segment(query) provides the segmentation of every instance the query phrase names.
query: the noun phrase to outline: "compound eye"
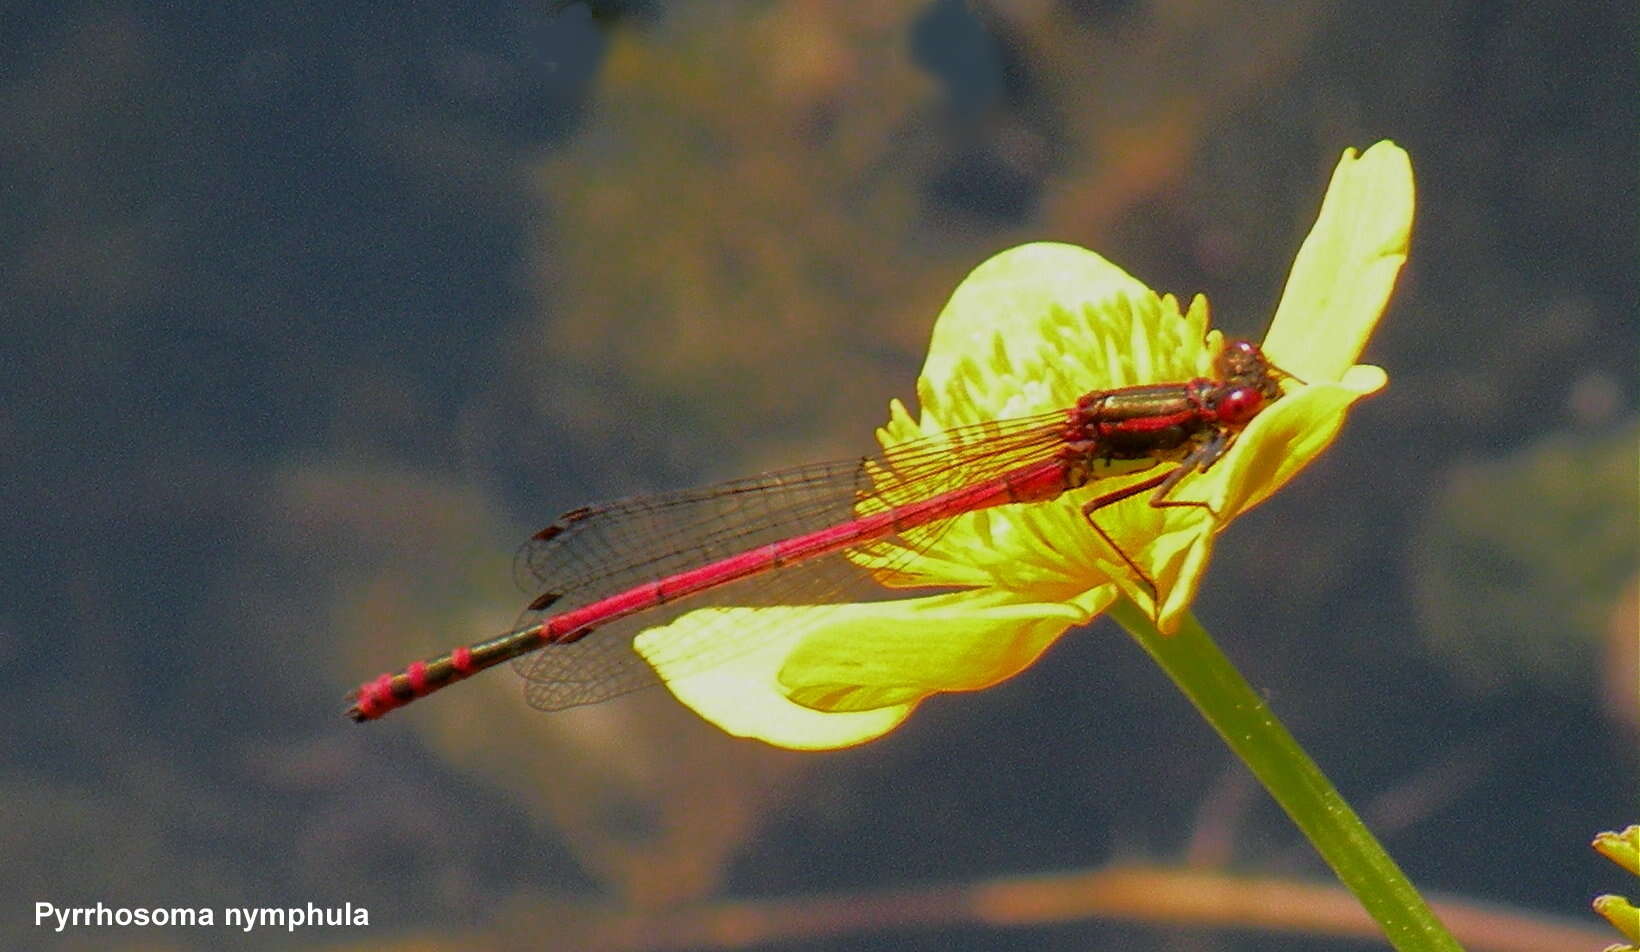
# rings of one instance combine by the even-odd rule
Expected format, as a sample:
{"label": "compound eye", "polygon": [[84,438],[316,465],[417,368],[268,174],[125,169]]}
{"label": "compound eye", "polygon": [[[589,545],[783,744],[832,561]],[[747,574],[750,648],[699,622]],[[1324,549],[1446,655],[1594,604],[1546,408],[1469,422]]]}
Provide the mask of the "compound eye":
{"label": "compound eye", "polygon": [[1215,409],[1220,422],[1231,425],[1242,425],[1248,422],[1261,410],[1264,399],[1262,394],[1258,389],[1250,387],[1234,387],[1224,394]]}

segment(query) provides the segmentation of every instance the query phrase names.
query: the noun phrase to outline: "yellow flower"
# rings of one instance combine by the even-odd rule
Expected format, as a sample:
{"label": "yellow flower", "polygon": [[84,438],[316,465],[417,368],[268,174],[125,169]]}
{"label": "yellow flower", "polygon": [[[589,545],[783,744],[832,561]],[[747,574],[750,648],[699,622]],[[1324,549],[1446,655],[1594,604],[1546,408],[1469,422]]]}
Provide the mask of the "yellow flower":
{"label": "yellow flower", "polygon": [[[635,644],[681,700],[730,733],[804,750],[849,746],[885,734],[932,693],[979,689],[1018,673],[1067,630],[1087,623],[1119,597],[1131,599],[1170,632],[1189,608],[1220,528],[1282,486],[1332,441],[1350,404],[1385,385],[1382,369],[1354,363],[1385,306],[1406,253],[1414,201],[1410,163],[1402,149],[1384,141],[1360,155],[1347,150],[1329,188],[1317,223],[1300,250],[1262,350],[1292,378],[1209,471],[1184,478],[1167,498],[1208,505],[1155,508],[1145,493],[1095,512],[1099,526],[1145,573],[1143,579],[1088,526],[1080,507],[1103,494],[1162,472],[1125,465],[1051,502],[997,507],[953,519],[928,549],[879,579],[891,585],[958,586],[946,594],[843,605],[704,609],[642,634]],[[1198,295],[1183,314],[1173,296],[1160,296],[1095,253],[1068,245],[1041,243],[1011,249],[982,264],[958,288],[937,322],[918,388],[920,420],[896,400],[878,437],[885,449],[957,426],[1061,410],[1089,391],[1210,376],[1223,339],[1207,327],[1207,302]],[[668,648],[701,631],[754,623],[775,636],[752,651],[702,673],[669,672]]]}

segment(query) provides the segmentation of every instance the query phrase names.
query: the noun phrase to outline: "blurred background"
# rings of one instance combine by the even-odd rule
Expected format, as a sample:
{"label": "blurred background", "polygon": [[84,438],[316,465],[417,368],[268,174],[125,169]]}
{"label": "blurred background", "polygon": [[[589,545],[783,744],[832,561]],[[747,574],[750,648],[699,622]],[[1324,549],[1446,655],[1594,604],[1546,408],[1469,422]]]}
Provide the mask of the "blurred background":
{"label": "blurred background", "polygon": [[[1107,621],[1068,636],[1023,676],[982,693],[934,698],[888,739],[845,752],[800,755],[722,736],[659,690],[550,717],[528,709],[513,675],[497,671],[374,726],[344,721],[342,694],[365,676],[508,625],[526,600],[509,569],[516,544],[572,505],[864,451],[892,396],[910,399],[934,316],[964,274],[998,250],[1039,238],[1092,246],[1159,291],[1207,294],[1227,332],[1260,336],[1341,151],[1391,137],[1411,152],[1420,191],[1411,262],[1366,358],[1391,374],[1319,465],[1223,537],[1197,612],[1423,889],[1597,930],[1589,898],[1633,884],[1586,847],[1593,833],[1636,821],[1637,455],[1636,24],[1628,4],[1525,2],[957,2],[182,4],[105,1],[11,5],[0,27],[0,535],[0,711],[13,739],[0,769],[0,945],[9,948],[649,948],[1299,950],[1381,948],[1371,941],[1103,913],[989,918],[911,891],[1135,866],[1333,882],[1305,843],[1144,655]],[[34,902],[71,906],[364,906],[370,928],[50,930],[33,926]],[[690,909],[768,910],[777,899],[798,904],[706,939],[652,923]],[[820,893],[859,900],[799,914]]]}

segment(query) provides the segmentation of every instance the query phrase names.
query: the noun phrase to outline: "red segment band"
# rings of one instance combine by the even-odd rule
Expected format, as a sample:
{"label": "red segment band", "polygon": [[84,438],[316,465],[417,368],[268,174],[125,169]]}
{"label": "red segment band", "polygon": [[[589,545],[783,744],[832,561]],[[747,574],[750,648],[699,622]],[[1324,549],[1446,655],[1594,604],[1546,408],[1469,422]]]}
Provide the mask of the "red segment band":
{"label": "red segment band", "polygon": [[374,700],[370,682],[357,688],[353,709],[357,711],[357,718],[363,720],[369,720],[379,717],[380,713]]}
{"label": "red segment band", "polygon": [[417,661],[408,666],[406,673],[415,697],[422,697],[429,692],[427,681],[427,666],[425,662]]}
{"label": "red segment band", "polygon": [[460,647],[451,652],[450,659],[452,667],[463,677],[470,675],[474,670],[471,650],[467,647]]}
{"label": "red segment band", "polygon": [[378,718],[399,705],[391,693],[392,675],[384,674],[361,687],[358,703],[359,709],[370,718]]}

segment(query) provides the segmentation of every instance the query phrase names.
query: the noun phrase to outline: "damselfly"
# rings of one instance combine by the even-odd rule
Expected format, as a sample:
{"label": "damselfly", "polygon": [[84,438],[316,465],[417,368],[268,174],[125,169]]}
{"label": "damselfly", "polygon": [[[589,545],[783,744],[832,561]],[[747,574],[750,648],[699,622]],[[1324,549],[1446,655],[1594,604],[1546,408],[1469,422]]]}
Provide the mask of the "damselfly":
{"label": "damselfly", "polygon": [[[659,681],[654,668],[632,648],[636,634],[664,621],[660,608],[691,609],[709,593],[732,593],[733,605],[823,604],[848,589],[844,577],[888,573],[911,564],[956,517],[993,507],[1046,502],[1102,477],[1116,461],[1177,465],[1100,496],[1082,506],[1090,524],[1141,579],[1144,572],[1102,531],[1092,517],[1102,507],[1149,491],[1151,506],[1202,505],[1167,498],[1181,479],[1210,467],[1261,409],[1281,395],[1279,372],[1250,341],[1227,341],[1215,360],[1215,377],[1092,391],[1063,411],[954,429],[891,448],[878,456],[800,467],[698,489],[642,496],[572,510],[531,538],[519,558],[544,587],[513,631],[450,651],[361,685],[347,714],[358,721],[372,719],[508,659],[528,680],[527,699],[537,708],[554,710],[601,701]],[[685,663],[670,670],[700,670],[756,646],[762,634],[754,624],[706,631],[673,649]]]}

